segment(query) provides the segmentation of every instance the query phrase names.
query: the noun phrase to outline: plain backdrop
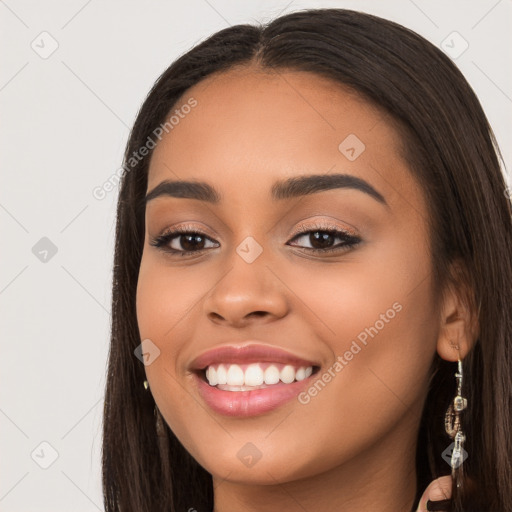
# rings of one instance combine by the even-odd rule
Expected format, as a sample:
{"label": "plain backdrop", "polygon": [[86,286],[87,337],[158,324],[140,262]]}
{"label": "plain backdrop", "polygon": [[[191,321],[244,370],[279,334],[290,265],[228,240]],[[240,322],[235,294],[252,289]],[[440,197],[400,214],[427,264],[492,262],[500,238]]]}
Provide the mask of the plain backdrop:
{"label": "plain backdrop", "polygon": [[191,0],[187,2],[99,0],[37,1],[7,0],[0,2],[1,49],[0,84],[1,119],[0,124],[2,182],[0,190],[0,322],[1,342],[0,365],[0,512],[61,511],[85,512],[103,510],[100,465],[102,407],[109,338],[112,259],[117,188],[98,201],[92,194],[94,188],[101,185],[121,166],[123,149],[138,108],[157,77],[177,57],[214,32],[234,24],[264,22],[280,14],[310,7],[346,7],[373,13],[405,25],[447,50],[475,90],[495,131],[509,169],[511,160],[512,96],[511,56],[512,42],[512,0],[496,0],[290,1]]}

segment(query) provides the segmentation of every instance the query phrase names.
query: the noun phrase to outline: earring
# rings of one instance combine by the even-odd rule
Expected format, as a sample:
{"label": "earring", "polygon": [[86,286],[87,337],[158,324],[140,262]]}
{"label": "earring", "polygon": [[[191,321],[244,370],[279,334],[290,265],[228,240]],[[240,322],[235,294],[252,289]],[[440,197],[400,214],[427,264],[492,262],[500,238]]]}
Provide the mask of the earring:
{"label": "earring", "polygon": [[462,464],[464,460],[464,453],[463,444],[466,439],[461,427],[460,414],[463,410],[467,408],[467,399],[462,397],[462,390],[463,376],[462,363],[459,356],[458,361],[458,368],[455,374],[457,385],[457,392],[455,398],[448,408],[445,417],[445,429],[450,438],[454,439],[454,446],[451,457],[452,478],[455,478],[455,469],[460,468],[460,470],[457,474],[457,487],[460,487],[460,473],[462,470]]}
{"label": "earring", "polygon": [[158,408],[155,403],[154,412],[154,413],[156,420],[156,428],[157,436],[161,437],[165,436],[165,426],[163,418]]}
{"label": "earring", "polygon": [[[158,436],[160,437],[165,436],[165,426],[163,418],[155,403],[154,409],[155,423],[157,435]],[[143,383],[145,390],[149,390],[149,384],[147,380],[144,380]]]}

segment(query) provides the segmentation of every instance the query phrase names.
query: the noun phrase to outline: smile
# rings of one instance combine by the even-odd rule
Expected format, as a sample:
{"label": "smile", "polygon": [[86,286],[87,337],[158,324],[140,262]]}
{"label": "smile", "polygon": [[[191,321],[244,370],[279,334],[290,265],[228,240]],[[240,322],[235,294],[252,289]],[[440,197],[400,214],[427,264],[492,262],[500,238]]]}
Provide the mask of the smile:
{"label": "smile", "polygon": [[310,376],[313,372],[313,366],[302,367],[296,367],[279,363],[260,362],[256,363],[241,365],[237,364],[221,364],[208,366],[205,372],[206,378],[210,386],[217,386],[218,389],[229,391],[249,391],[255,389],[262,389],[280,383],[289,384],[295,381],[301,381]]}
{"label": "smile", "polygon": [[251,340],[236,344],[217,346],[202,354],[192,361],[189,367],[193,374],[198,393],[207,406],[216,413],[228,416],[246,417],[264,414],[274,410],[292,400],[311,383],[311,379],[320,370],[320,363],[300,356],[279,347]]}

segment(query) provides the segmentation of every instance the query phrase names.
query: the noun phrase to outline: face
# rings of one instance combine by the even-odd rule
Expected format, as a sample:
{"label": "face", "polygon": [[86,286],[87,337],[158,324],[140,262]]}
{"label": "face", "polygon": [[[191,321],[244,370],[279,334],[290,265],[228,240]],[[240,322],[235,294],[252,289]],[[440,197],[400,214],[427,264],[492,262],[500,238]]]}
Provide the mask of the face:
{"label": "face", "polygon": [[[145,240],[137,291],[137,316],[141,337],[157,356],[145,367],[150,389],[166,422],[189,452],[214,478],[257,483],[288,482],[356,464],[360,470],[373,457],[385,466],[416,438],[420,412],[426,395],[430,364],[435,352],[437,331],[435,302],[432,290],[427,208],[421,190],[401,156],[400,139],[389,119],[373,106],[336,84],[313,74],[289,71],[271,75],[253,68],[239,68],[209,78],[187,91],[177,108],[182,115],[155,148],[149,168]],[[208,360],[216,371],[223,360],[232,385],[257,382],[277,369],[280,381],[260,389],[234,388],[221,390],[206,383],[202,369]],[[165,181],[204,182],[216,192],[216,201],[170,185],[160,186]],[[217,352],[212,359],[199,358],[213,349],[259,347],[260,352]],[[196,101],[194,108],[181,108],[191,99]],[[297,178],[311,177],[304,185]],[[314,373],[303,371],[311,363]]]}

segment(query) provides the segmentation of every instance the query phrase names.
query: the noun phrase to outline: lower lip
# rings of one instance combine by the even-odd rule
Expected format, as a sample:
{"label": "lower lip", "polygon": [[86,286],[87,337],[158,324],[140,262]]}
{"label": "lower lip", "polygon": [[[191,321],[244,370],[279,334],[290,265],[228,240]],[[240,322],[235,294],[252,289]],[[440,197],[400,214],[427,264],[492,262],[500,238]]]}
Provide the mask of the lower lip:
{"label": "lower lip", "polygon": [[215,412],[228,416],[246,417],[258,415],[274,410],[296,397],[304,388],[310,384],[312,378],[316,374],[312,374],[311,376],[301,381],[297,381],[287,384],[281,382],[266,388],[247,391],[227,391],[218,389],[217,387],[211,386],[198,375],[195,375],[198,385],[198,389],[201,396],[208,406]]}

